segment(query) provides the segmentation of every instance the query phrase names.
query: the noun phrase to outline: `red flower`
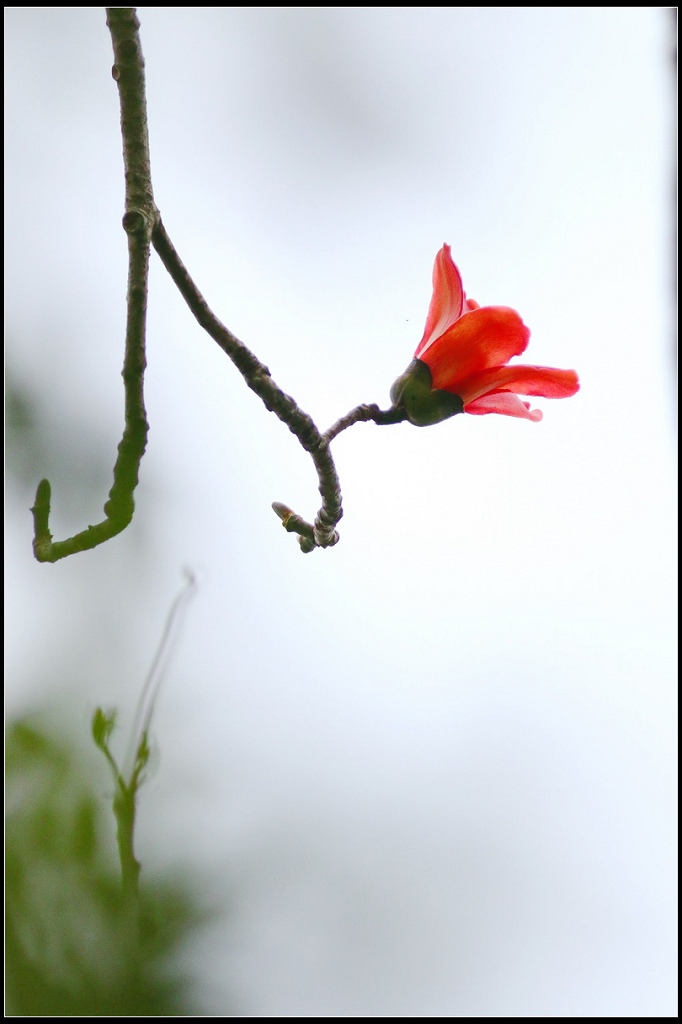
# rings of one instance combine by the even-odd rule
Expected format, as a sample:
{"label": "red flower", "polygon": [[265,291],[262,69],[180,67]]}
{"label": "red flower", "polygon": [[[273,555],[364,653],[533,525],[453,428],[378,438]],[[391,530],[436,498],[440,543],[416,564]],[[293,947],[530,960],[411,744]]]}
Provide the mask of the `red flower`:
{"label": "red flower", "polygon": [[424,334],[415,352],[415,359],[390,390],[394,406],[405,411],[409,420],[416,425],[428,425],[462,412],[478,415],[494,413],[540,421],[543,414],[516,396],[521,395],[561,398],[573,396],[580,389],[576,371],[536,366],[507,365],[510,359],[524,352],[531,333],[514,310],[503,306],[481,308],[475,301],[466,299],[459,272],[450,255],[450,246],[445,245],[436,256],[433,273],[433,292]]}

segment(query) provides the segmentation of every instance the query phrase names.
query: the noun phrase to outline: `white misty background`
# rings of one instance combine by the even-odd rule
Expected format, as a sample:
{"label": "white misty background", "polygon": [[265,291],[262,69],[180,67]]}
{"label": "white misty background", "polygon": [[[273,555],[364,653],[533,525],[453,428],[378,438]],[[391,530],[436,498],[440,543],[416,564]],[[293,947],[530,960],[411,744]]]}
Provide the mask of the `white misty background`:
{"label": "white misty background", "polygon": [[675,1014],[674,825],[675,578],[672,303],[672,11],[661,8],[143,8],[138,9],[146,65],[154,189],[169,235],[218,316],[248,344],[322,429],[360,401],[386,403],[424,330],[435,253],[448,241],[471,298],[515,307],[533,332],[525,362],[578,370],[582,391],[569,401],[536,400],[546,416],[540,425],[500,416],[455,418],[433,428],[355,426],[333,444],[346,507],[338,547],[304,556],[269,508],[276,499],[310,519],[319,505],[313,464],[194,321],[154,253],[148,317],[147,406],[151,429],[131,528],[99,549],[44,566],[32,560],[30,503],[42,475],[53,484],[53,533],[58,540],[100,519],[123,422],[122,364],[127,263],[118,103],[104,9],[6,8],[6,313],[8,374],[32,395],[51,443],[23,452],[24,482],[10,478],[7,497],[7,706],[10,717],[50,703],[84,731],[97,703],[132,710],[185,564],[202,575],[154,715],[159,770],[141,793],[138,846],[143,866],[190,865],[220,915],[186,954],[206,1012],[220,1014],[229,997],[254,1016],[669,1016]]}

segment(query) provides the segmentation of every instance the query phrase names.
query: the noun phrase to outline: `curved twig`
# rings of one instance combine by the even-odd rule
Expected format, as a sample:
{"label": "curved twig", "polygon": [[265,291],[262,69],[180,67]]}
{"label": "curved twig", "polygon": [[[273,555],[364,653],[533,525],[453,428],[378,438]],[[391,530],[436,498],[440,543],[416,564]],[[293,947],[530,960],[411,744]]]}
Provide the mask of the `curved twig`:
{"label": "curved twig", "polygon": [[322,505],[312,525],[277,501],[272,506],[287,531],[298,533],[301,549],[307,553],[318,547],[330,547],[339,541],[335,528],[343,514],[339,480],[328,444],[343,430],[357,422],[370,420],[380,424],[395,424],[407,418],[403,411],[393,408],[383,411],[376,405],[360,405],[339,420],[324,434],[320,433],[311,417],[301,410],[293,398],[283,392],[273,380],[268,369],[212,312],[174,247],[159,216],[152,233],[152,243],[200,326],[212,337],[238,368],[247,384],[261,399],[268,410],[273,412],[286,424],[313,459],[318,476]]}
{"label": "curved twig", "polygon": [[127,319],[123,375],[125,394],[125,426],[113,474],[113,483],[104,509],[105,519],[66,540],[53,542],[49,527],[51,486],[46,478],[38,486],[33,508],[34,526],[33,551],[39,561],[54,562],[73,553],[93,548],[122,531],[131,521],[134,509],[133,493],[138,482],[140,463],[146,447],[148,425],[144,403],[143,382],[146,364],[145,333],[150,239],[157,212],[154,204],[151,181],[145,95],[144,64],[138,36],[139,23],[133,8],[107,8],[107,23],[111,32],[115,61],[112,72],[119,89],[125,175],[125,213],[123,225],[128,237],[129,265],[127,291]]}
{"label": "curved twig", "polygon": [[275,413],[297,437],[302,446],[312,457],[318,476],[322,504],[313,525],[286,510],[287,519],[281,515],[286,529],[299,534],[302,551],[309,552],[315,547],[329,547],[338,542],[338,535],[335,528],[343,514],[339,478],[325,438],[320,432],[311,417],[301,409],[293,399],[281,390],[271,377],[269,369],[215,316],[190,275],[174,247],[159,216],[152,234],[152,243],[197,321],[230,358],[241,373],[246,383],[261,399],[268,410]]}

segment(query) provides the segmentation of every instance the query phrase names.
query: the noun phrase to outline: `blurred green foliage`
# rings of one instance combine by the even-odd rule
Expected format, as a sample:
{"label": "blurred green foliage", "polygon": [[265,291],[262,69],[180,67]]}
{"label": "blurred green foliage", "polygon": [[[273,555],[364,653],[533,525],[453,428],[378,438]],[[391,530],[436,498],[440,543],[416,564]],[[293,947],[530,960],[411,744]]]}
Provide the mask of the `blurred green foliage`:
{"label": "blurred green foliage", "polygon": [[190,1003],[189,982],[178,977],[174,956],[204,918],[186,880],[172,879],[150,881],[143,876],[140,894],[140,931],[132,943],[121,898],[121,882],[116,864],[113,818],[97,785],[99,774],[76,747],[39,719],[19,720],[9,726],[6,741],[6,962],[7,1012],[9,1016],[105,1016],[198,1015]]}

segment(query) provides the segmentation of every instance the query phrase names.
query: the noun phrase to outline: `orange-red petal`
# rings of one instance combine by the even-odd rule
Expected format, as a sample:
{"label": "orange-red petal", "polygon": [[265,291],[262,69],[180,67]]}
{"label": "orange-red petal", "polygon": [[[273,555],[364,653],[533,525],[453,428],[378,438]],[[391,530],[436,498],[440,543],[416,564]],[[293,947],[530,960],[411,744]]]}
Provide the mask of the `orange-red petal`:
{"label": "orange-red petal", "polygon": [[579,389],[578,377],[575,371],[544,367],[516,365],[517,366],[499,366],[475,373],[457,382],[455,386],[444,388],[457,394],[462,398],[466,411],[469,404],[486,395],[499,391],[505,391],[523,395],[540,396],[548,398],[563,398],[573,396]]}
{"label": "orange-red petal", "polygon": [[460,274],[450,255],[450,246],[445,243],[435,258],[432,279],[433,291],[424,333],[415,353],[415,357],[420,358],[422,353],[441,335],[451,327],[460,317],[464,308],[464,294]]}
{"label": "orange-red petal", "polygon": [[433,387],[453,391],[459,394],[457,383],[471,375],[492,367],[499,368],[527,348],[530,332],[514,309],[499,306],[477,308],[462,315],[452,327],[434,341],[419,358],[426,362],[432,373]]}

